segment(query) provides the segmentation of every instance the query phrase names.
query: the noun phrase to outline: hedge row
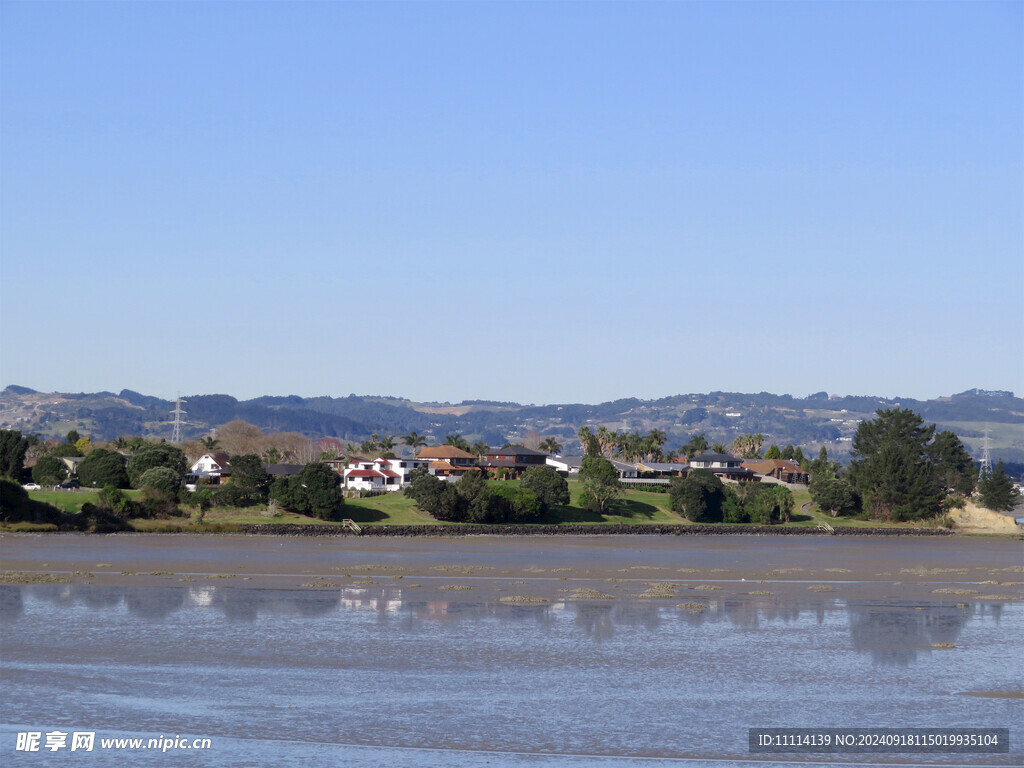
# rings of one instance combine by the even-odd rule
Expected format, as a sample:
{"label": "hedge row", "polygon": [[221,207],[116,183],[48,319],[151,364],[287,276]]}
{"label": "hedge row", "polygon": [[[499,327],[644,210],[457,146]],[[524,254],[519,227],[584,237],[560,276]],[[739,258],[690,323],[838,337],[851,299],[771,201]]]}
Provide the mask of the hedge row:
{"label": "hedge row", "polygon": [[[388,537],[431,536],[440,537],[483,535],[519,536],[528,535],[644,535],[677,536],[734,535],[795,535],[828,536],[826,532],[811,527],[732,525],[592,525],[582,524],[560,525],[464,525],[446,526],[420,525],[400,525],[362,526],[361,536]],[[239,526],[241,533],[259,535],[324,536],[355,536],[355,532],[336,526],[280,524],[250,525]],[[952,531],[945,529],[842,527],[835,529],[835,536],[939,536],[952,535]]]}

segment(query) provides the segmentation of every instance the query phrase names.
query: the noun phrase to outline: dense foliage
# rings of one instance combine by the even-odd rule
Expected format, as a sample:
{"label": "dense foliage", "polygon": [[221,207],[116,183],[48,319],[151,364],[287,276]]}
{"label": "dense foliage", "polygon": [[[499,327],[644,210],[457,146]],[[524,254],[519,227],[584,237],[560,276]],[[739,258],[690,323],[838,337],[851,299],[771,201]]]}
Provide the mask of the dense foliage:
{"label": "dense foliage", "polygon": [[16,480],[20,479],[28,446],[28,441],[21,432],[16,430],[0,429],[0,477]]}
{"label": "dense foliage", "polygon": [[326,520],[341,520],[344,516],[344,500],[340,486],[341,477],[328,466],[319,462],[313,462],[305,465],[298,474],[288,477],[280,477],[271,486],[270,497],[291,511]]}
{"label": "dense foliage", "polygon": [[181,490],[181,476],[169,467],[159,466],[146,470],[139,479],[139,488],[156,490],[170,500],[178,501]]}
{"label": "dense foliage", "polygon": [[545,511],[549,510],[555,507],[568,505],[570,501],[570,495],[567,480],[553,468],[548,466],[528,468],[520,477],[520,487],[534,492]]}
{"label": "dense foliage", "polygon": [[613,464],[606,459],[598,456],[587,456],[582,459],[579,475],[579,479],[582,489],[580,497],[580,502],[583,507],[601,514],[608,513],[615,501],[621,497],[623,493],[619,480],[618,473]]}
{"label": "dense foliage", "polygon": [[32,477],[35,482],[43,486],[53,486],[65,480],[68,475],[67,467],[63,460],[59,457],[51,454],[47,454],[38,459],[32,469]]}
{"label": "dense foliage", "polygon": [[0,478],[0,522],[9,523],[27,522],[41,524],[48,524],[59,525],[62,520],[63,516],[60,510],[53,506],[30,498],[27,491],[14,481],[4,478]]}
{"label": "dense foliage", "polygon": [[811,497],[821,510],[829,512],[834,517],[851,514],[857,510],[858,506],[856,492],[851,484],[845,479],[824,476],[812,478],[809,488]]}
{"label": "dense foliage", "polygon": [[672,510],[679,513],[692,522],[720,522],[723,518],[722,508],[725,498],[722,481],[707,469],[698,469],[690,472],[685,478],[674,478],[669,487]]}
{"label": "dense foliage", "polygon": [[78,478],[83,486],[94,487],[101,487],[109,485],[119,488],[129,488],[129,481],[125,458],[119,453],[100,448],[96,448],[79,464],[77,472]]}
{"label": "dense foliage", "polygon": [[265,503],[268,499],[271,480],[264,467],[260,457],[254,454],[243,454],[231,458],[230,465],[231,472],[230,479],[225,487],[217,492],[213,500],[217,506],[240,507],[254,506]]}
{"label": "dense foliage", "polygon": [[792,492],[783,486],[770,483],[746,483],[726,485],[710,470],[699,469],[693,471],[685,478],[674,478],[669,488],[672,509],[692,522],[705,523],[723,522],[731,524],[750,523],[765,525],[788,522],[795,502]]}
{"label": "dense foliage", "polygon": [[997,511],[1011,511],[1016,505],[1020,498],[1012,482],[1006,475],[1003,462],[998,461],[992,472],[984,474],[979,483],[982,505],[989,509]]}
{"label": "dense foliage", "polygon": [[526,523],[535,521],[542,513],[544,507],[538,495],[531,489],[498,483],[488,483],[482,472],[470,471],[456,482],[445,482],[431,475],[424,466],[413,471],[410,485],[403,492],[414,499],[419,508],[440,520],[456,522],[491,523]]}
{"label": "dense foliage", "polygon": [[187,458],[180,448],[168,443],[149,443],[140,448],[132,457],[128,465],[128,473],[132,487],[140,489],[142,476],[147,470],[157,467],[167,467],[176,473],[179,479],[183,476],[188,466]]}
{"label": "dense foliage", "polygon": [[133,516],[133,503],[123,491],[111,485],[106,485],[100,491],[98,497],[97,506],[123,519]]}
{"label": "dense foliage", "polygon": [[896,408],[891,410],[878,410],[876,419],[861,423],[854,437],[850,478],[866,509],[874,518],[900,521],[921,519],[938,515],[948,489],[957,490],[973,486],[973,471],[965,450],[957,437],[948,431],[935,436],[935,425],[926,426],[919,415],[910,410]]}

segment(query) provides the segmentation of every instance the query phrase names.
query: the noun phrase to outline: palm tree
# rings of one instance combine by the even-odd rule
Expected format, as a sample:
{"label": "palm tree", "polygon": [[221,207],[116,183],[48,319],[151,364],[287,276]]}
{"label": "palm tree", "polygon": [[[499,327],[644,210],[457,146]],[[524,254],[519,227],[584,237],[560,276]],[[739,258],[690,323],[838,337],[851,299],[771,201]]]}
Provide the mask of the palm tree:
{"label": "palm tree", "polygon": [[763,434],[745,434],[735,438],[731,446],[734,452],[734,454],[746,459],[760,458],[760,450],[763,443]]}
{"label": "palm tree", "polygon": [[470,445],[469,452],[479,457],[484,456],[490,451],[490,446],[486,443],[482,441],[478,441]]}
{"label": "palm tree", "polygon": [[687,443],[679,449],[685,453],[688,459],[690,459],[708,450],[709,446],[708,442],[704,434],[693,434]]}
{"label": "palm tree", "polygon": [[402,441],[406,446],[410,447],[414,456],[417,452],[417,449],[426,445],[426,439],[421,435],[414,431],[411,431],[410,433],[402,437]]}
{"label": "palm tree", "polygon": [[212,451],[216,449],[219,445],[219,440],[211,436],[206,437],[201,439],[200,442],[208,451]]}
{"label": "palm tree", "polygon": [[667,439],[666,433],[654,427],[649,433],[646,439],[645,453],[648,461],[656,461],[662,457],[663,450],[663,446]]}
{"label": "palm tree", "polygon": [[450,445],[458,448],[462,450],[468,451],[469,445],[460,433],[447,434],[445,440],[445,445]]}
{"label": "palm tree", "polygon": [[583,426],[578,431],[578,439],[580,440],[582,453],[587,456],[594,456],[598,455],[600,450],[596,438],[588,426]]}
{"label": "palm tree", "polygon": [[725,454],[729,451],[725,444],[720,442],[716,442],[710,446],[711,453]]}
{"label": "palm tree", "polygon": [[393,436],[386,436],[378,441],[378,444],[382,451],[387,452],[392,451],[395,445],[395,441]]}
{"label": "palm tree", "polygon": [[557,442],[554,437],[549,437],[540,443],[540,449],[549,454],[557,454],[562,450],[563,446]]}
{"label": "palm tree", "polygon": [[619,435],[614,431],[608,429],[603,425],[598,428],[597,437],[596,435],[602,456],[609,459],[613,457],[617,449],[619,442]]}
{"label": "palm tree", "polygon": [[624,460],[628,462],[638,461],[644,453],[644,447],[643,442],[638,434],[634,433],[625,433],[617,437],[618,441],[617,446],[619,453]]}

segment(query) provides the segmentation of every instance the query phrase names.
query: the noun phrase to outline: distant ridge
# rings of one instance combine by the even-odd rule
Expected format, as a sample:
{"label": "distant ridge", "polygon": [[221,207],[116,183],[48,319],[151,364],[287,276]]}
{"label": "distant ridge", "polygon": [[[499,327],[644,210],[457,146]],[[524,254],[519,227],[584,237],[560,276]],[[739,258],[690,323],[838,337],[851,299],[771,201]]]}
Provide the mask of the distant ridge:
{"label": "distant ridge", "polygon": [[[584,425],[624,432],[645,432],[655,428],[667,433],[667,448],[677,448],[693,433],[704,433],[710,442],[728,443],[743,433],[761,433],[766,445],[791,443],[816,451],[824,445],[833,457],[848,454],[858,424],[881,408],[903,407],[915,410],[928,422],[956,432],[973,452],[978,453],[987,430],[994,455],[1010,461],[1024,461],[1024,401],[1008,391],[976,389],[929,400],[853,395],[838,396],[819,391],[801,399],[787,394],[711,392],[673,395],[651,400],[627,398],[596,404],[570,403],[535,405],[483,400],[419,403],[387,395],[330,397],[264,396],[242,401],[228,394],[186,394],[184,439],[197,439],[229,421],[243,420],[269,432],[298,432],[311,437],[333,437],[357,444],[373,434],[394,436],[400,446],[401,436],[414,431],[437,444],[453,433],[494,445],[524,442],[532,432],[558,440],[566,454],[579,451],[577,432]],[[171,401],[126,389],[116,393],[41,393],[28,387],[9,385],[0,394],[0,426],[48,437],[63,437],[71,428],[103,441],[125,434],[169,438]]]}
{"label": "distant ridge", "polygon": [[4,389],[2,394],[24,395],[39,394],[34,390],[29,388],[16,385],[9,385]]}

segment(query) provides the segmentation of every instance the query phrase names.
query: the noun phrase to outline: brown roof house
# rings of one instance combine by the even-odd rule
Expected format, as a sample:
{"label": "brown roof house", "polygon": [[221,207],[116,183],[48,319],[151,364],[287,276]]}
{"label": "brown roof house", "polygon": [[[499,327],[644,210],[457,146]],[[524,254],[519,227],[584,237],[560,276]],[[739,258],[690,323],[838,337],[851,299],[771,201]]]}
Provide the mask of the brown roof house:
{"label": "brown roof house", "polygon": [[741,466],[763,476],[769,477],[784,483],[793,484],[807,484],[810,476],[793,461],[778,459],[767,459],[759,461],[744,461]]}
{"label": "brown roof house", "polygon": [[431,474],[442,479],[455,479],[460,478],[468,471],[477,470],[477,457],[470,453],[450,445],[439,445],[422,448],[416,456],[417,460],[428,462],[428,468]]}
{"label": "brown roof house", "polygon": [[519,446],[511,447],[503,448],[490,448],[481,462],[481,466],[496,473],[500,476],[516,478],[524,471],[532,467],[541,467],[546,466],[547,453]]}

